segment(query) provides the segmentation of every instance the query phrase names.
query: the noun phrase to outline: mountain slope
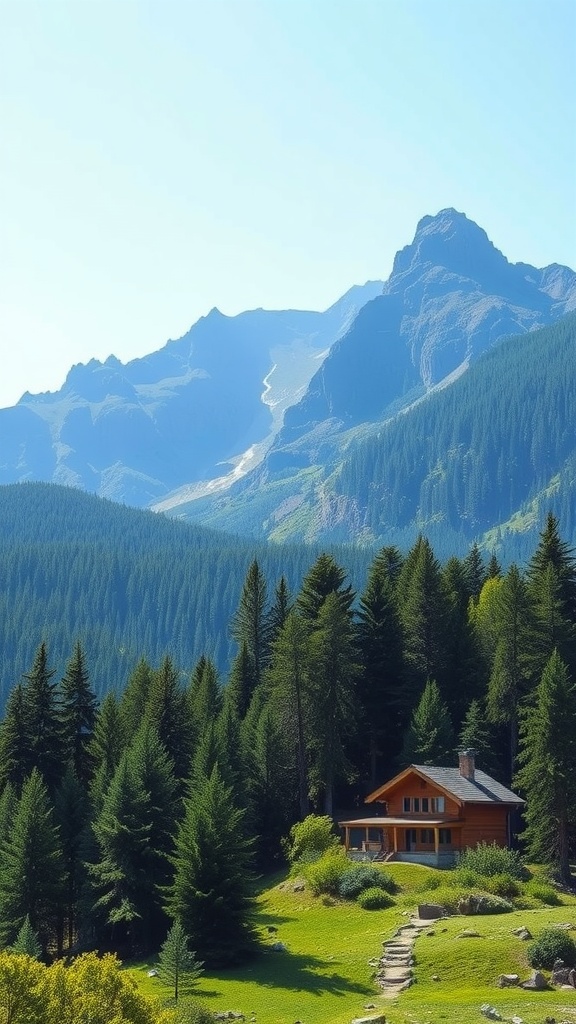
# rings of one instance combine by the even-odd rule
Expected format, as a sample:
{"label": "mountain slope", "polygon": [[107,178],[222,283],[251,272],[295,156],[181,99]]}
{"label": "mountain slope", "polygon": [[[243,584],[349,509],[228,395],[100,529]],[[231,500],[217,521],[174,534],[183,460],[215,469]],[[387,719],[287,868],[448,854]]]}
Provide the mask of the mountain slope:
{"label": "mountain slope", "polygon": [[216,309],[196,323],[183,338],[167,343],[161,350],[124,365],[112,355],[103,364],[95,360],[72,367],[60,392],[34,396],[26,394],[15,407],[0,410],[0,484],[40,479],[75,486],[141,507],[182,486],[223,476],[241,460],[244,466],[256,464],[279,428],[285,407],[298,400],[334,340],[347,329],[361,305],[381,291],[382,282],[372,282],[353,288],[325,312],[255,310],[227,318]]}
{"label": "mountain slope", "polygon": [[532,546],[546,510],[551,509],[559,516],[563,535],[576,543],[576,319],[574,313],[548,327],[506,340],[482,356],[466,373],[372,430],[349,429],[338,457],[329,458],[322,468],[288,469],[246,486],[217,503],[199,508],[207,521],[230,528],[244,523],[257,536],[257,523],[271,540],[313,538],[321,541],[410,544],[420,531],[428,535],[440,557],[464,551],[474,539],[490,550],[505,550],[505,559],[520,558]]}
{"label": "mountain slope", "polygon": [[[382,294],[364,305],[348,332],[335,343],[301,401],[286,411],[284,423],[260,467],[225,494],[180,506],[179,514],[237,532],[280,539],[292,538],[352,540],[363,536],[367,526],[362,498],[332,493],[329,501],[325,484],[346,460],[348,447],[377,432],[388,422],[440,389],[448,388],[467,372],[476,359],[508,335],[520,335],[553,323],[576,307],[576,273],[557,264],[540,270],[525,264],[511,264],[490,241],[484,231],[463,214],[449,208],[419,221],[413,242],[398,253]],[[369,476],[355,478],[361,493],[372,485]],[[418,527],[418,517],[403,525],[411,536]],[[401,528],[396,522],[389,523],[391,531]],[[396,486],[404,486],[400,475]]]}

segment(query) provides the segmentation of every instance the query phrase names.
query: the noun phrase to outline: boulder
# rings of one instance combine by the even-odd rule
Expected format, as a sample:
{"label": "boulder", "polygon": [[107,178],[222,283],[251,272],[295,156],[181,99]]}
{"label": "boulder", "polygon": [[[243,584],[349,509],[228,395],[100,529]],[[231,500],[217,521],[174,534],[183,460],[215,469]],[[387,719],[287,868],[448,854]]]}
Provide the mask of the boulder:
{"label": "boulder", "polygon": [[277,941],[273,943],[271,947],[272,951],[279,952],[286,952],[288,947],[282,942]]}
{"label": "boulder", "polygon": [[490,1020],[497,1021],[501,1021],[502,1017],[496,1009],[491,1005],[486,1003],[481,1005],[480,1011],[483,1016]]}
{"label": "boulder", "polygon": [[368,1017],[356,1018],[352,1020],[351,1024],[386,1024],[386,1018],[384,1013]]}
{"label": "boulder", "polygon": [[536,990],[545,990],[548,986],[546,979],[540,971],[534,970],[530,978],[530,979],[520,984],[523,989]]}
{"label": "boulder", "polygon": [[531,940],[533,937],[531,933],[525,926],[522,926],[513,930],[512,933],[524,941]]}
{"label": "boulder", "polygon": [[422,920],[435,920],[444,916],[446,916],[447,912],[446,908],[442,905],[431,903],[419,905],[417,909],[418,917]]}
{"label": "boulder", "polygon": [[455,937],[461,938],[465,938],[480,937],[480,933],[472,929],[465,929]]}
{"label": "boulder", "polygon": [[564,961],[560,960],[556,960],[554,963],[551,978],[552,984],[560,986],[561,985],[566,985],[570,984],[570,979],[571,969],[565,965]]}
{"label": "boulder", "polygon": [[498,979],[497,983],[498,987],[502,988],[513,987],[519,985],[520,979],[518,974],[501,974]]}

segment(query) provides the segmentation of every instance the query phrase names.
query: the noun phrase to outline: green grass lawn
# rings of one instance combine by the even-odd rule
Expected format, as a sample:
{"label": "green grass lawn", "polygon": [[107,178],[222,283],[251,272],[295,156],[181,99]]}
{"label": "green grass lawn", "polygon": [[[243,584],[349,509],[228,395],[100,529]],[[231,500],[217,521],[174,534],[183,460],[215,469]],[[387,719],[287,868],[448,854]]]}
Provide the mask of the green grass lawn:
{"label": "green grass lawn", "polygon": [[[519,911],[497,916],[454,917],[434,927],[434,936],[422,935],[416,942],[415,985],[394,1001],[383,998],[375,986],[369,960],[380,955],[382,940],[388,938],[399,924],[405,923],[408,904],[434,899],[434,892],[416,894],[433,869],[407,864],[386,864],[386,871],[394,876],[403,891],[397,906],[382,911],[365,911],[355,904],[314,897],[307,890],[294,893],[291,880],[266,888],[258,898],[258,929],[264,950],[261,956],[238,970],[205,973],[196,988],[196,995],[213,1011],[231,1010],[244,1013],[248,1021],[253,1014],[259,1024],[348,1024],[355,1017],[371,1014],[363,1008],[370,1003],[383,1008],[390,1024],[434,1024],[439,1021],[452,1021],[456,1024],[482,1024],[479,1008],[484,1001],[493,1004],[504,1017],[519,1014],[526,1024],[542,1024],[547,1015],[576,1023],[576,991],[531,993],[520,990],[500,990],[494,985],[499,973],[529,974],[525,943],[512,935],[512,929],[524,923],[534,934],[549,924],[576,920],[576,899],[566,897],[564,906]],[[147,978],[148,964],[129,968],[144,992],[162,998],[170,994],[158,979]],[[456,937],[464,927],[474,928],[482,937],[462,939]],[[272,952],[273,941],[283,941],[288,952]],[[278,929],[274,934],[267,931],[269,925]],[[431,981],[435,973],[441,980]]]}

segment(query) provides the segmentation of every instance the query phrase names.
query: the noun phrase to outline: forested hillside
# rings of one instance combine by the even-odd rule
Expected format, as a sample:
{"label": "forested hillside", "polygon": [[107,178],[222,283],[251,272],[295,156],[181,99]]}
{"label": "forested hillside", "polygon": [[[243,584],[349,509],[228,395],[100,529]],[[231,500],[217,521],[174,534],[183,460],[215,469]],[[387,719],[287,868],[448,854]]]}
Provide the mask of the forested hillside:
{"label": "forested hillside", "polygon": [[141,656],[120,697],[110,691],[99,704],[94,690],[94,662],[79,641],[69,650],[64,673],[56,670],[49,642],[39,643],[25,674],[10,693],[0,731],[0,942],[24,941],[59,954],[70,948],[113,949],[130,956],[157,951],[172,921],[180,922],[199,958],[212,968],[237,962],[254,951],[252,873],[278,865],[290,826],[313,808],[333,816],[342,807],[361,806],[364,795],[406,763],[453,765],[458,744],[476,749],[478,765],[504,783],[514,782],[528,798],[524,822],[515,821],[527,854],[569,884],[576,834],[576,803],[572,781],[576,771],[576,561],[550,514],[525,572],[513,564],[504,574],[494,557],[487,564],[475,547],[464,560],[453,558],[441,565],[423,536],[404,557],[392,546],[378,551],[357,594],[336,558],[324,552],[308,567],[298,591],[290,594],[284,582],[272,589],[257,559],[249,564],[229,626],[236,652],[230,671],[219,678],[214,662],[203,654],[187,673],[168,654],[155,664]]}
{"label": "forested hillside", "polygon": [[[99,696],[110,689],[121,690],[141,654],[156,664],[168,652],[182,669],[189,671],[202,653],[209,655],[220,669],[227,668],[234,645],[228,628],[250,560],[257,556],[273,590],[282,573],[294,592],[317,552],[298,545],[284,549],[229,537],[145,511],[136,510],[68,488],[47,484],[25,484],[0,487],[0,711],[9,691],[29,667],[40,639],[48,641],[52,663],[61,670],[76,640],[82,640],[90,663],[92,682]],[[354,581],[361,579],[369,556],[351,549],[341,556]]]}
{"label": "forested hillside", "polygon": [[443,545],[478,539],[535,501],[531,525],[537,530],[542,518],[542,508],[552,507],[559,516],[565,536],[576,539],[576,513],[573,499],[576,462],[576,318],[574,314],[551,326],[507,341],[487,354],[451,387],[435,394],[386,426],[374,437],[354,447],[335,479],[334,492],[356,507],[366,529],[372,537],[392,536],[410,526],[442,539]]}

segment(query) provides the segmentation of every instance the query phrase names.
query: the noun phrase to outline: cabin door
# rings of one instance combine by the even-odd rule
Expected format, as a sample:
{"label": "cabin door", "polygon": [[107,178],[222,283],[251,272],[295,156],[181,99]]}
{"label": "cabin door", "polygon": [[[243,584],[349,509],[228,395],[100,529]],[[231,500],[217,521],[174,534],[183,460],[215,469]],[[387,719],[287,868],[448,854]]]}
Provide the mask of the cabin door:
{"label": "cabin door", "polygon": [[409,828],[405,830],[406,838],[406,851],[409,852],[416,850],[417,838],[417,830]]}

